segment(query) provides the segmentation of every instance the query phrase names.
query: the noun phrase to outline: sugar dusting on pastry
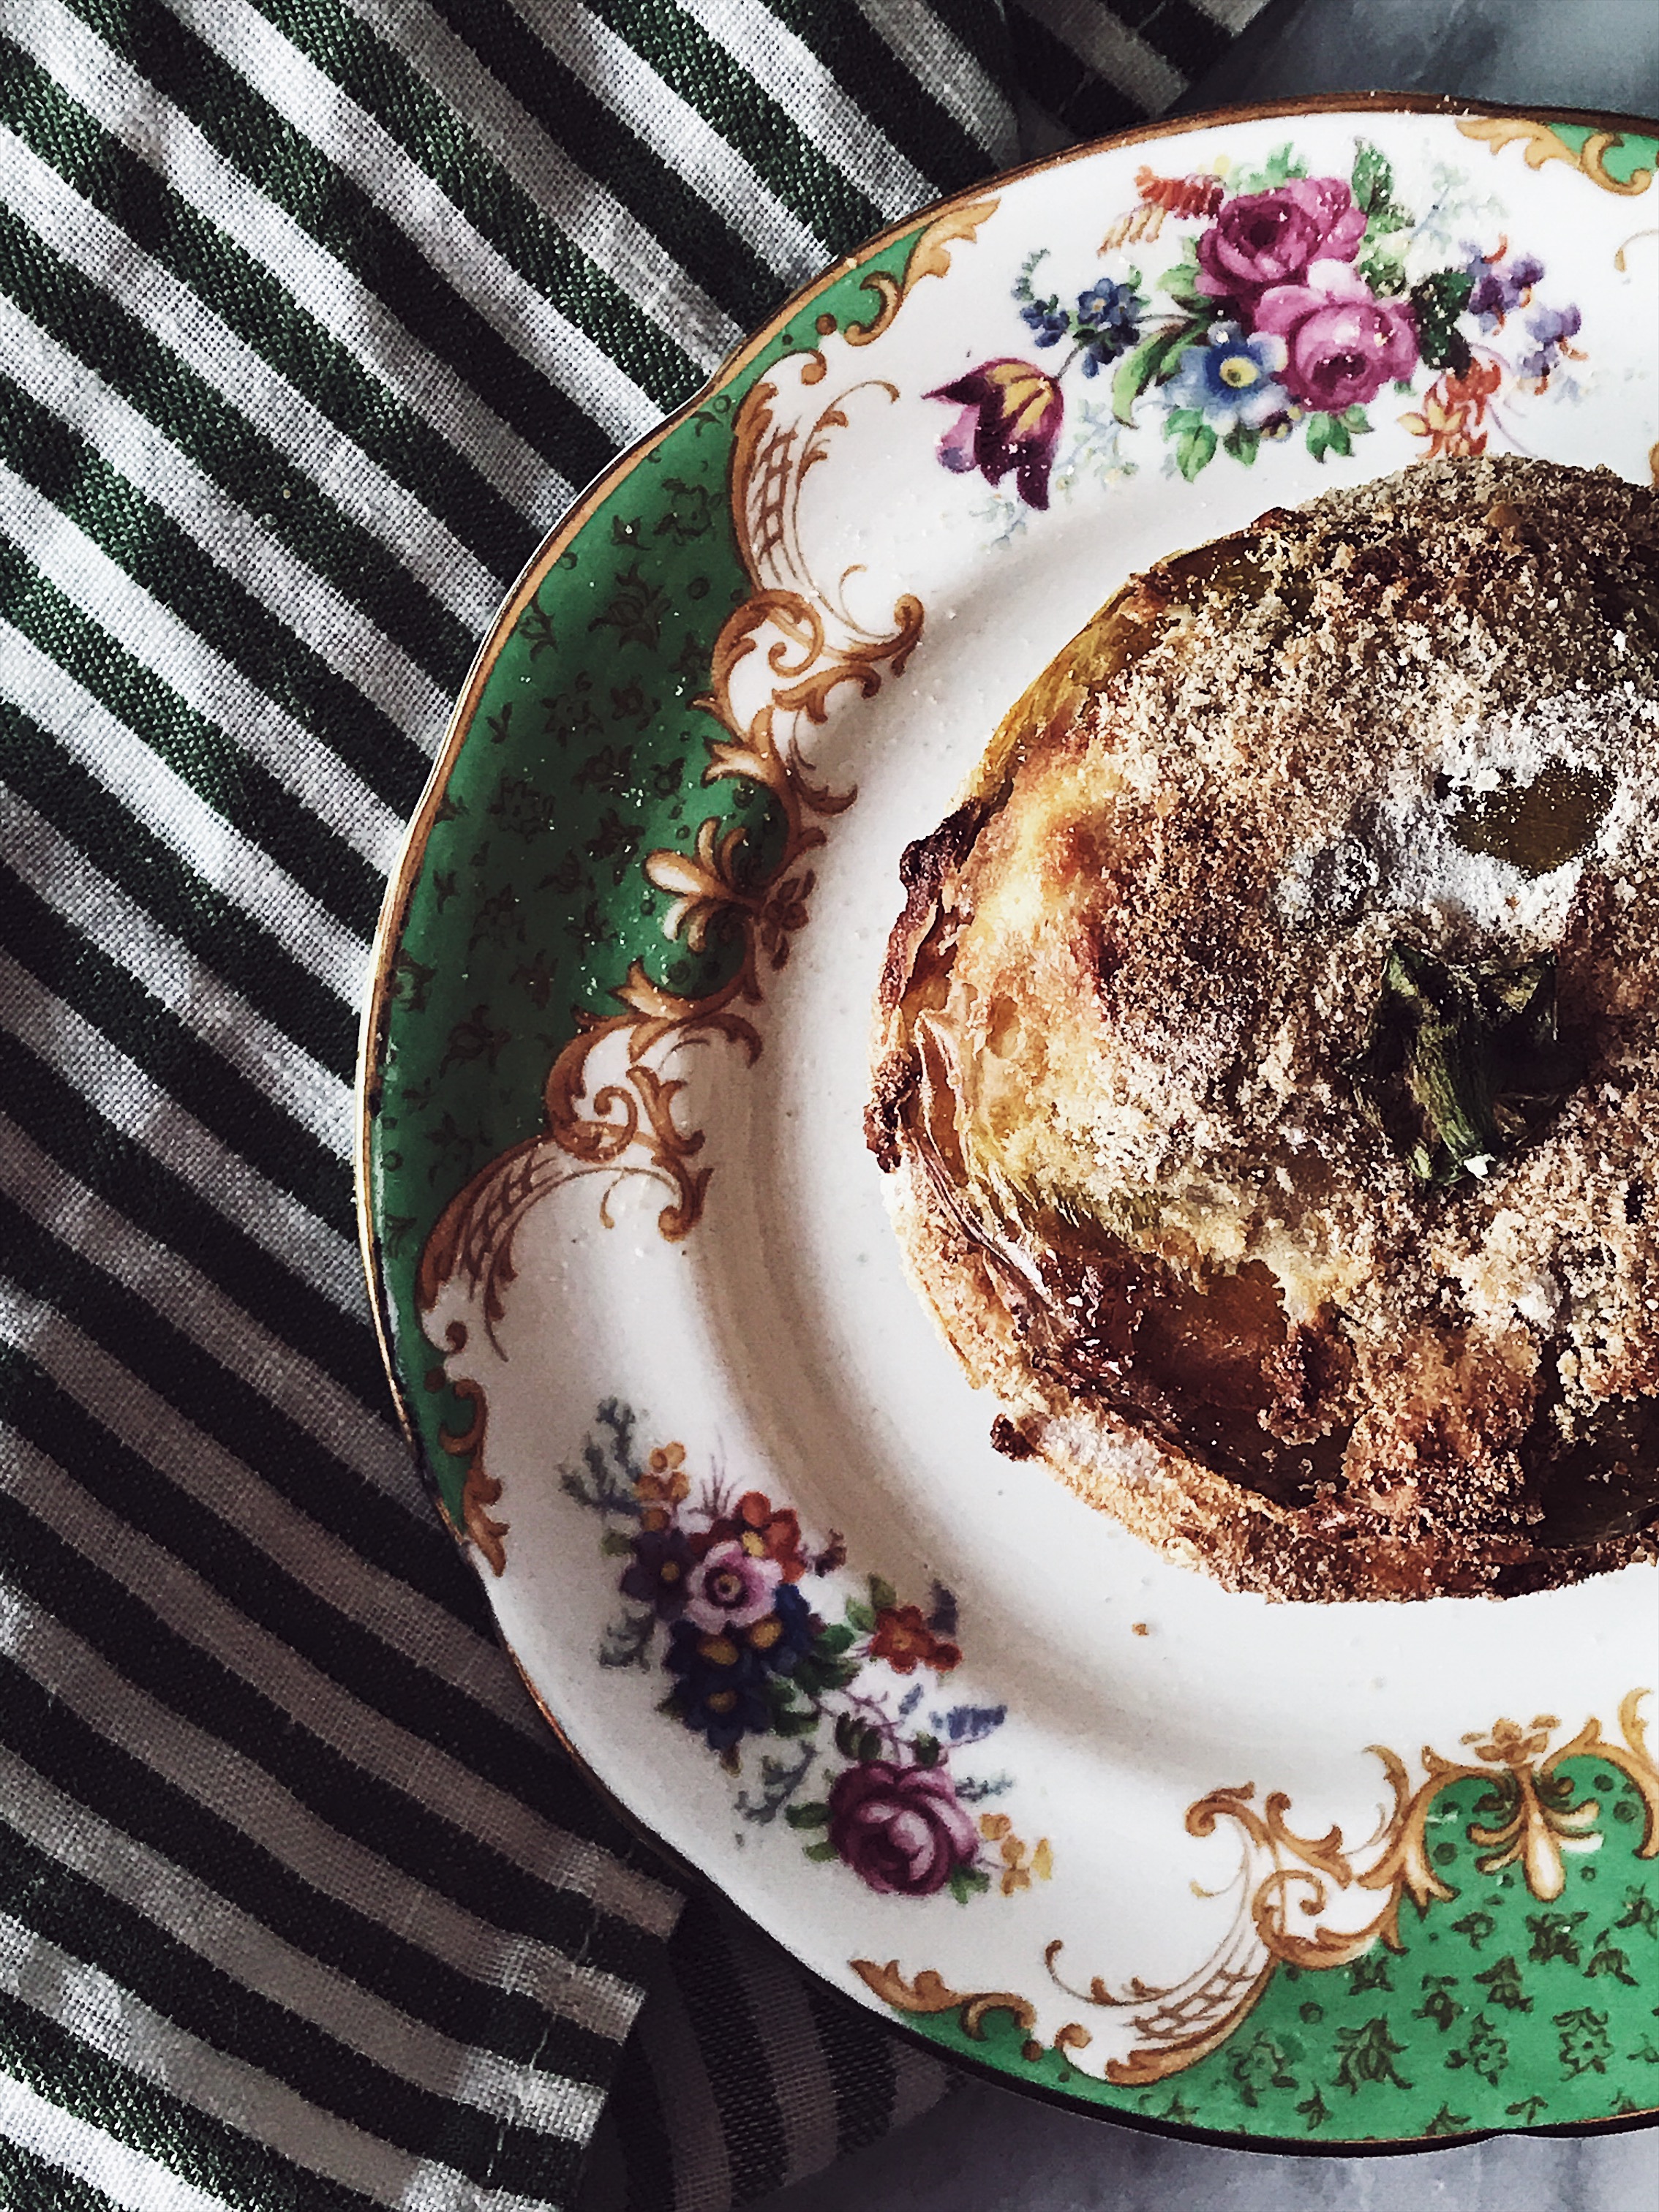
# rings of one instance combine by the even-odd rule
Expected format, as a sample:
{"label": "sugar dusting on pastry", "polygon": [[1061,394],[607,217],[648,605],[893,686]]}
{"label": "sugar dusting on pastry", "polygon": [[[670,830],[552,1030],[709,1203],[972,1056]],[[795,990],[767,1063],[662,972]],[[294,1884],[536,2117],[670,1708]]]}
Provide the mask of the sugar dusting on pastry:
{"label": "sugar dusting on pastry", "polygon": [[1655,498],[1604,471],[1486,459],[1430,465],[1289,514],[1151,571],[1115,598],[1013,710],[951,820],[912,850],[879,1008],[871,1141],[896,1176],[896,1218],[912,1271],[970,1375],[995,1395],[1002,1431],[1162,1549],[1238,1587],[1314,1599],[1516,1592],[1652,1554],[1659,1495],[1659,538]]}

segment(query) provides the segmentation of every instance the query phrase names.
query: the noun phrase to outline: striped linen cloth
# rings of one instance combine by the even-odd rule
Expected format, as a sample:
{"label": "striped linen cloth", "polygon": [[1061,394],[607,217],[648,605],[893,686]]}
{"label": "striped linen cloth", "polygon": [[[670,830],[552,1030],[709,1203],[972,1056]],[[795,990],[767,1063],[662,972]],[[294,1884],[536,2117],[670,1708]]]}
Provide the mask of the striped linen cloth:
{"label": "striped linen cloth", "polygon": [[502,2212],[563,2204],[717,2212],[817,2167],[933,2101],[944,2069],[818,1988],[717,1905],[682,1897],[565,1763],[494,1641],[477,1583],[430,1510],[392,1424],[354,1244],[350,1164],[356,1011],[382,885],[475,646],[510,580],[586,478],[692,392],[750,325],[862,235],[1028,153],[1158,112],[1220,52],[1260,0],[0,0],[0,2202],[30,2211]]}

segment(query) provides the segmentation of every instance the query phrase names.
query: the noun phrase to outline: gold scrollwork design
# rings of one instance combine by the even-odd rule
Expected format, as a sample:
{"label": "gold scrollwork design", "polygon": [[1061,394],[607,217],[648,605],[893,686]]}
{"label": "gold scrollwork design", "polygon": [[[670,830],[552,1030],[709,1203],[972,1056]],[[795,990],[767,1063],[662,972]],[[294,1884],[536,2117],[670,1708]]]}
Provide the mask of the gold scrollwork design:
{"label": "gold scrollwork design", "polygon": [[[1540,1715],[1525,1729],[1509,1720],[1464,1738],[1477,1762],[1446,1759],[1425,1746],[1421,1756],[1425,1778],[1413,1789],[1405,1761],[1382,1746],[1370,1747],[1382,1762],[1395,1802],[1369,1864],[1347,1850],[1338,1826],[1316,1838],[1304,1838],[1288,1825],[1289,1798],[1275,1791],[1255,1810],[1253,1785],[1214,1791],[1189,1808],[1185,1825],[1194,1836],[1209,1835],[1224,1818],[1241,1830],[1246,1844],[1246,1883],[1233,1929],[1212,1960],[1182,1984],[1153,1990],[1137,1983],[1116,1995],[1096,1978],[1088,1993],[1092,2002],[1143,2007],[1133,2022],[1142,2039],[1127,2060],[1108,2063],[1107,2079],[1139,2085],[1182,2069],[1231,2034],[1257,2000],[1277,1964],[1313,1970],[1349,1964],[1377,1942],[1401,1951],[1400,1912],[1407,1898],[1420,1913],[1455,1893],[1433,1869],[1426,1841],[1427,1821],[1437,1798],[1456,1783],[1476,1778],[1492,1785],[1467,1832],[1483,1875],[1518,1864],[1532,1895],[1550,1902],[1565,1887],[1565,1851],[1593,1848],[1601,1807],[1593,1798],[1573,1803],[1571,1778],[1559,1771],[1569,1759],[1592,1755],[1624,1772],[1637,1788],[1645,1810],[1638,1856],[1659,1856],[1659,1770],[1648,1753],[1638,1690],[1623,1698],[1618,1713],[1623,1743],[1605,1739],[1595,1719],[1552,1752],[1547,1747],[1560,1722]],[[1323,1923],[1335,1891],[1377,1893],[1379,1907],[1354,1925],[1333,1928]]]}
{"label": "gold scrollwork design", "polygon": [[[454,1384],[456,1396],[471,1410],[471,1418],[461,1431],[439,1427],[439,1442],[448,1455],[465,1461],[462,1499],[462,1529],[499,1574],[506,1565],[503,1541],[508,1525],[495,1519],[489,1510],[501,1498],[501,1485],[487,1469],[484,1449],[488,1420],[488,1405],[484,1391],[476,1382],[464,1378]],[[465,1325],[454,1322],[447,1333],[447,1347],[452,1353],[464,1350],[468,1339]],[[441,1368],[428,1377],[429,1387],[441,1388],[446,1377]]]}
{"label": "gold scrollwork design", "polygon": [[[876,296],[877,311],[868,322],[849,324],[843,333],[847,342],[856,346],[870,344],[890,327],[915,285],[926,276],[944,276],[949,270],[952,244],[974,241],[978,230],[995,211],[1000,202],[992,197],[947,210],[920,234],[900,279],[879,270],[865,275],[861,288]],[[833,318],[819,322],[820,335],[827,335],[834,327]]]}
{"label": "gold scrollwork design", "polygon": [[870,1960],[854,1959],[849,1963],[872,1991],[895,2010],[915,2015],[933,2015],[954,2011],[963,2032],[975,2041],[983,2039],[986,2019],[993,2013],[1006,2013],[1019,2028],[1029,2030],[1036,2021],[1036,2008],[1029,2000],[1010,1991],[961,1992],[950,1988],[935,1970],[923,1969],[908,1983],[903,1978],[896,1959],[882,1966]]}
{"label": "gold scrollwork design", "polygon": [[[814,876],[803,860],[825,841],[822,823],[851,805],[856,793],[828,788],[800,748],[803,731],[828,722],[833,693],[847,684],[867,698],[902,669],[922,630],[923,606],[911,593],[898,597],[889,629],[872,629],[847,605],[854,565],[828,586],[816,575],[800,536],[801,488],[860,392],[897,398],[892,385],[866,380],[822,409],[806,428],[780,413],[778,385],[763,380],[746,397],[734,420],[730,497],[738,547],[750,591],[722,626],[713,649],[709,691],[695,703],[714,720],[703,785],[742,778],[771,793],[783,823],[782,841],[763,867],[752,864],[746,828],[711,816],[700,823],[690,851],[653,850],[643,861],[647,880],[673,900],[662,921],[665,937],[702,952],[712,936],[737,946],[733,970],[714,990],[684,997],[653,983],[637,958],[612,993],[621,1012],[578,1014],[576,1031],[555,1060],[544,1083],[542,1129],[491,1160],[451,1200],[427,1238],[416,1273],[416,1302],[427,1316],[455,1280],[479,1302],[486,1333],[497,1352],[516,1234],[526,1214],[555,1188],[584,1176],[604,1178],[599,1218],[611,1226],[610,1194],[621,1178],[643,1175],[665,1187],[657,1229],[670,1242],[686,1237],[701,1218],[712,1170],[700,1159],[706,1137],[681,1118],[684,1079],[665,1071],[668,1056],[689,1044],[724,1037],[755,1061],[762,1039],[743,1009],[763,1002],[763,974],[786,963],[793,935],[806,923]],[[455,1385],[479,1410],[464,1440],[446,1440],[445,1449],[471,1455],[465,1528],[498,1573],[506,1526],[489,1516],[501,1485],[482,1471],[483,1398],[475,1383]],[[599,1062],[596,1056],[611,1039],[622,1044],[622,1066]]]}
{"label": "gold scrollwork design", "polygon": [[[1474,1760],[1446,1759],[1426,1746],[1421,1755],[1424,1779],[1413,1785],[1407,1763],[1385,1747],[1370,1747],[1382,1765],[1394,1802],[1376,1838],[1356,1852],[1346,1846],[1340,1826],[1307,1838],[1289,1825],[1290,1797],[1273,1791],[1258,1804],[1254,1784],[1217,1789],[1188,1807],[1184,1825],[1194,1837],[1212,1836],[1224,1820],[1234,1824],[1244,1843],[1239,1908],[1223,1941],[1199,1968],[1179,1982],[1158,1986],[1135,1978],[1116,1989],[1100,1975],[1079,1986],[1063,1978],[1057,1966],[1064,1944],[1051,1942],[1043,1954],[1053,1984],[1080,2003],[1127,2015],[1133,2042],[1127,2056],[1107,2058],[1103,2076],[1119,2087],[1146,2087],[1189,2068],[1234,2034],[1281,1964],[1309,1972],[1349,1965],[1377,1942],[1401,1952],[1400,1912],[1408,1899],[1420,1914],[1455,1894],[1432,1867],[1425,1832],[1435,1802],[1455,1784],[1478,1778],[1491,1786],[1465,1831],[1483,1875],[1519,1867],[1530,1894],[1547,1903],[1563,1894],[1565,1853],[1596,1848],[1601,1806],[1594,1797],[1576,1801],[1567,1762],[1591,1757],[1626,1775],[1644,1808],[1637,1856],[1659,1858],[1659,1767],[1648,1748],[1639,1689],[1625,1696],[1618,1711],[1619,1741],[1604,1735],[1595,1718],[1551,1750],[1559,1720],[1542,1714],[1524,1727],[1507,1719],[1462,1739]],[[927,1969],[906,1984],[895,1961],[884,1969],[854,1960],[852,1966],[877,1993],[901,2010],[941,2012],[969,2003]],[[1013,2013],[1029,2030],[1036,2008],[1001,1992],[990,2004]],[[1333,1927],[1326,1918],[1341,1893],[1368,1901]],[[1088,2036],[1073,2021],[1056,2036],[1054,2048],[1081,2049]],[[1025,2056],[1041,2056],[1041,2044],[1027,2044]]]}
{"label": "gold scrollwork design", "polygon": [[1652,167],[1636,167],[1625,181],[1613,178],[1606,167],[1606,155],[1625,145],[1624,133],[1595,130],[1576,149],[1560,137],[1553,126],[1538,119],[1512,117],[1464,118],[1457,127],[1465,137],[1488,143],[1494,155],[1513,143],[1522,143],[1526,166],[1536,170],[1550,161],[1559,160],[1578,170],[1602,190],[1623,197],[1638,197],[1648,190],[1655,176]]}

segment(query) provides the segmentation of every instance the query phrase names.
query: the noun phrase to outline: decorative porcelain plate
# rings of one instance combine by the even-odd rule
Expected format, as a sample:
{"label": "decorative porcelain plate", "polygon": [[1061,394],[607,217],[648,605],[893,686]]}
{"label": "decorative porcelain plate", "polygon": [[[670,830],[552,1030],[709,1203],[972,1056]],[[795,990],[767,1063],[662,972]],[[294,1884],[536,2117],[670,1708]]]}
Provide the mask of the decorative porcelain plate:
{"label": "decorative porcelain plate", "polygon": [[1659,1571],[1648,1565],[1547,1595],[1395,1606],[1267,1604],[1165,1565],[1034,1467],[992,1451],[990,1419],[904,1279],[861,1127],[870,1009],[908,841],[937,824],[1004,710],[1129,572],[1258,514],[1433,455],[1518,451],[1648,477],[1659,456],[1659,147],[1636,125],[1422,108],[1387,99],[1182,123],[1064,156],[955,201],[877,241],[799,298],[687,410],[614,465],[534,561],[482,651],[386,909],[364,1079],[364,1216],[393,1382],[443,1510],[476,1556],[507,1642],[558,1730],[623,1806],[829,1983],[1015,2082],[1161,2125],[1307,2147],[1378,2145],[1637,2115],[1659,2106],[1659,1768],[1644,1737],[1659,1682]]}

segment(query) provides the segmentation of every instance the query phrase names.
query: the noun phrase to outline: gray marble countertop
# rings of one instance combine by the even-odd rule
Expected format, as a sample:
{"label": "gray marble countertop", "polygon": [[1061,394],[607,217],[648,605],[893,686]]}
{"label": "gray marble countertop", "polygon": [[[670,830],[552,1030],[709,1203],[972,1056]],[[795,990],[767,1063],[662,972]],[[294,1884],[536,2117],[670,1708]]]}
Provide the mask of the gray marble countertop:
{"label": "gray marble countertop", "polygon": [[1055,2108],[976,2081],[969,2081],[921,2120],[820,2176],[750,2209],[756,2212],[1652,2212],[1659,2194],[1659,2135],[1644,2130],[1580,2138],[1502,2137],[1400,2155],[1353,2159],[1278,2155],[1176,2142]]}
{"label": "gray marble countertop", "polygon": [[1649,117],[1659,111],[1659,9],[1651,0],[1273,0],[1223,61],[1179,103],[1186,110],[1364,88],[1443,93],[1511,104],[1588,108]]}
{"label": "gray marble countertop", "polygon": [[[751,2209],[757,2212],[1653,2212],[1659,2197],[1659,2134],[1638,2131],[1579,2138],[1504,2137],[1401,2156],[1352,2159],[1282,2156],[1169,2141],[1031,2100],[977,2081],[967,2081],[938,2108],[856,2158]],[[1441,92],[1509,103],[1659,115],[1659,6],[1652,0],[1274,0],[1222,64],[1181,103],[1187,111],[1362,88]]]}

